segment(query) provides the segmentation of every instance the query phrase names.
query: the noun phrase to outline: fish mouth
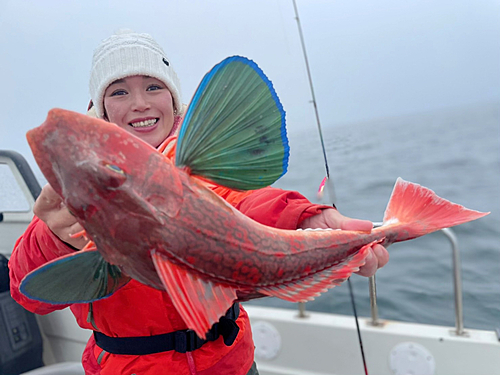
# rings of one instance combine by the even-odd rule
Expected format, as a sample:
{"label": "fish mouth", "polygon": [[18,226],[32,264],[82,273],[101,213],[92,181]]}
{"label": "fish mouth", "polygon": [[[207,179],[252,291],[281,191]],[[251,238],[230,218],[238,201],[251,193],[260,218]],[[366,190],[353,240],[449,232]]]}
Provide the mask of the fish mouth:
{"label": "fish mouth", "polygon": [[136,121],[130,122],[128,125],[132,126],[135,129],[146,128],[151,127],[157,124],[159,120],[159,118],[149,118],[151,119]]}

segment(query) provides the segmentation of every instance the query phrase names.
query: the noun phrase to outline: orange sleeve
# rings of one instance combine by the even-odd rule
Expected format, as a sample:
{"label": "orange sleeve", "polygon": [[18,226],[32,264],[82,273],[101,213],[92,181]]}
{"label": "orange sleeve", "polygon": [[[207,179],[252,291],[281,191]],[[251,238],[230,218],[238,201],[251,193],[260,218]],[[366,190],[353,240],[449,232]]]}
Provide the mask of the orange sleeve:
{"label": "orange sleeve", "polygon": [[282,229],[297,229],[300,222],[307,218],[319,214],[322,210],[333,207],[329,206],[314,204],[298,192],[269,187],[253,191],[245,196],[234,206],[239,210],[251,218],[262,224]]}

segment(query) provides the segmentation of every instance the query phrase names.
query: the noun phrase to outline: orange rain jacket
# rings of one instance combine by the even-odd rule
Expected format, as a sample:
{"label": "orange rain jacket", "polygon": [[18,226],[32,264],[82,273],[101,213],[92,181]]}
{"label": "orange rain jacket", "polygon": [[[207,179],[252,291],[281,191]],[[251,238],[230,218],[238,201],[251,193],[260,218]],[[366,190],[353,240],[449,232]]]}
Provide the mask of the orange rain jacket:
{"label": "orange rain jacket", "polygon": [[[199,349],[186,353],[171,351],[146,355],[118,355],[106,353],[96,345],[92,334],[81,359],[87,375],[147,374],[152,375],[207,375],[211,374],[224,375],[246,375],[254,360],[254,348],[248,316],[242,307],[240,314],[236,322],[240,329],[237,338],[230,347],[224,345],[222,336],[212,342],[208,342]],[[80,327],[101,332],[108,336],[117,337],[129,337],[157,335],[188,328],[175,309],[168,294],[133,280],[108,298],[88,304],[74,304],[70,307]],[[216,193],[249,217],[263,224],[284,229],[296,229],[300,221],[319,213],[323,209],[328,207],[313,204],[298,193],[272,188],[266,188],[250,192],[237,192],[220,186],[208,185]],[[28,299],[19,292],[19,284],[26,274],[49,261],[74,251],[57,237],[40,219],[34,217],[24,234],[18,240],[9,262],[12,297],[29,311],[39,314],[46,314],[68,306],[53,305]],[[174,158],[176,137],[169,137],[159,149],[169,158]]]}

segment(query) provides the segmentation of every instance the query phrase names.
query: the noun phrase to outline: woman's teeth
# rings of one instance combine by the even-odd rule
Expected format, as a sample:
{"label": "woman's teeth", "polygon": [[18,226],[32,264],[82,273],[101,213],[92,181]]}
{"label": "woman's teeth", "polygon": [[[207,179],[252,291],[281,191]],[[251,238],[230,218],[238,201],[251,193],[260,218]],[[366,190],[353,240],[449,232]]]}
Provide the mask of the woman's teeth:
{"label": "woman's teeth", "polygon": [[158,120],[159,119],[150,119],[150,120],[135,122],[136,123],[131,123],[129,124],[135,128],[142,127],[146,127],[154,125]]}

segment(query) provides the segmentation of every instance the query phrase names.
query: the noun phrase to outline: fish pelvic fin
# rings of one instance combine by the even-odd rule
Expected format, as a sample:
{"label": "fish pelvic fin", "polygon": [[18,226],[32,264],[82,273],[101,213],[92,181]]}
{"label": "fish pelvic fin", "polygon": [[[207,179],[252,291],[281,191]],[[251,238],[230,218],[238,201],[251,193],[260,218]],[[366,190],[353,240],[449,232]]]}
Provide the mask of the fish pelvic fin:
{"label": "fish pelvic fin", "polygon": [[193,329],[200,338],[205,339],[207,331],[223,316],[237,298],[236,290],[230,286],[216,283],[202,279],[191,273],[185,269],[172,263],[167,256],[153,250],[151,255],[154,264],[166,291],[171,298],[174,305],[188,327],[188,328]]}
{"label": "fish pelvic fin", "polygon": [[396,241],[401,241],[414,238],[445,228],[454,226],[480,218],[489,214],[489,212],[481,212],[469,209],[440,197],[431,190],[418,184],[412,183],[398,178],[395,185],[383,218],[384,225],[395,224],[405,226],[405,230],[399,233]]}
{"label": "fish pelvic fin", "polygon": [[91,302],[108,297],[131,280],[118,267],[106,262],[100,253],[96,250],[83,250],[56,259],[36,269],[25,276],[20,285],[20,291],[29,298],[35,300],[56,305]]}
{"label": "fish pelvic fin", "polygon": [[370,249],[373,245],[380,241],[375,241],[365,245],[357,252],[342,262],[333,266],[292,282],[260,288],[256,291],[266,295],[275,297],[292,302],[305,302],[313,300],[321,294],[334,287],[339,285],[350,277],[353,273],[358,271],[360,267],[364,265]]}

